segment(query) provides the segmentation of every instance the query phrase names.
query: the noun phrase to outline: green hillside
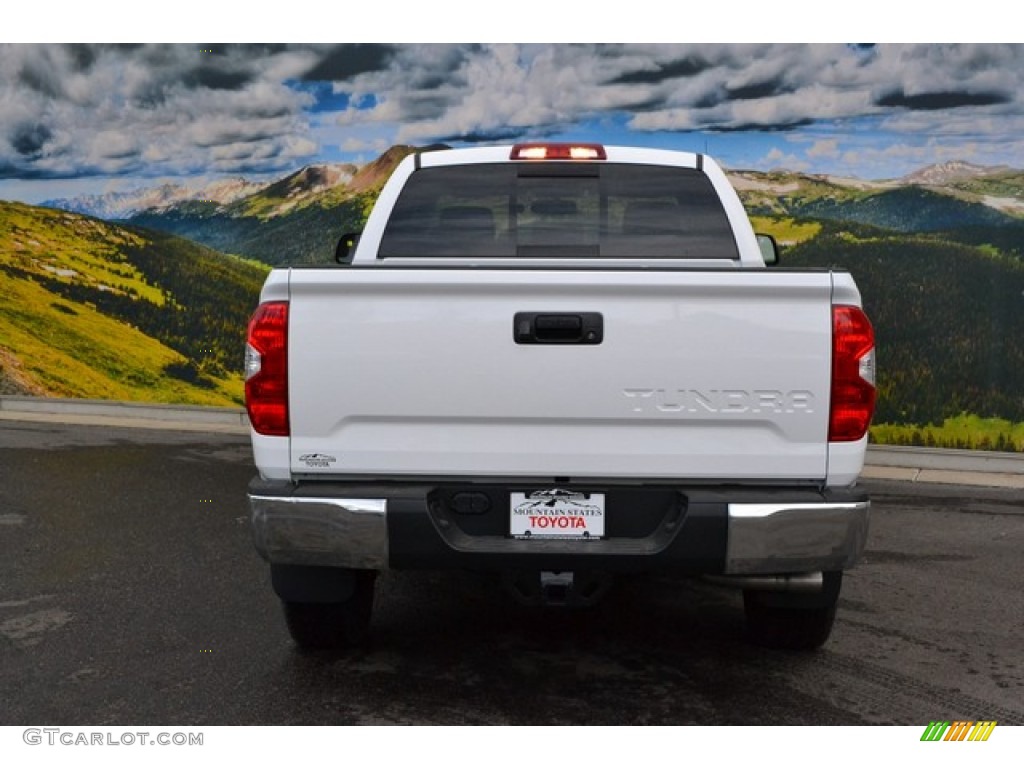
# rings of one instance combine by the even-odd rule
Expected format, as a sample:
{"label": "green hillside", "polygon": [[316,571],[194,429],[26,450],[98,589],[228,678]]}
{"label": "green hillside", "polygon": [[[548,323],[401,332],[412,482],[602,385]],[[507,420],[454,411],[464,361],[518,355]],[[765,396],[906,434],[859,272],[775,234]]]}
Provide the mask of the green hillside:
{"label": "green hillside", "polygon": [[839,184],[826,177],[781,171],[764,172],[752,171],[735,171],[728,174],[750,215],[769,216],[797,215],[804,208],[815,205],[829,205],[853,202],[871,194],[871,188],[863,189]]}
{"label": "green hillside", "polygon": [[856,280],[877,334],[879,393],[876,423],[937,424],[964,413],[1024,422],[1024,311],[1024,261],[989,246],[973,246],[923,234],[905,234],[827,223],[820,234],[787,250],[783,255],[785,267],[836,266],[847,268]]}
{"label": "green hillside", "polygon": [[243,215],[220,211],[198,214],[188,209],[178,209],[162,213],[148,212],[132,217],[132,224],[166,231],[216,249],[242,254],[249,258],[274,266],[331,262],[339,238],[346,233],[361,229],[374,198],[362,193],[332,205],[325,199],[293,210],[286,214],[269,218],[255,215]]}
{"label": "green hillside", "polygon": [[872,225],[903,232],[926,232],[955,229],[963,227],[998,227],[1015,225],[1018,220],[987,205],[915,186],[909,186],[864,196],[815,198],[796,201],[788,207],[790,214],[799,217],[848,221]]}
{"label": "green hillside", "polygon": [[266,269],[166,234],[118,226],[85,216],[15,203],[0,202],[0,393],[222,405],[240,405],[242,398],[241,373],[245,324],[257,300]]}
{"label": "green hillside", "polygon": [[971,199],[996,199],[992,202],[1007,204],[1008,209],[1024,214],[1024,207],[1020,200],[1021,193],[1024,188],[1024,172],[1013,169],[1008,169],[983,176],[954,181],[949,186],[954,189],[965,194]]}

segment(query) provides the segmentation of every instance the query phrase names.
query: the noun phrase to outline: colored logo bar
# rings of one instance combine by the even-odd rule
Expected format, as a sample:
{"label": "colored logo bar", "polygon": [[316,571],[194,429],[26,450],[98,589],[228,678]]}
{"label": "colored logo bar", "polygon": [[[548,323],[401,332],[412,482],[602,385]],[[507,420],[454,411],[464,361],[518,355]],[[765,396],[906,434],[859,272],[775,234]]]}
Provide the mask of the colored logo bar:
{"label": "colored logo bar", "polygon": [[970,721],[931,721],[921,736],[921,741],[987,741],[997,723],[996,721],[980,721],[976,722]]}

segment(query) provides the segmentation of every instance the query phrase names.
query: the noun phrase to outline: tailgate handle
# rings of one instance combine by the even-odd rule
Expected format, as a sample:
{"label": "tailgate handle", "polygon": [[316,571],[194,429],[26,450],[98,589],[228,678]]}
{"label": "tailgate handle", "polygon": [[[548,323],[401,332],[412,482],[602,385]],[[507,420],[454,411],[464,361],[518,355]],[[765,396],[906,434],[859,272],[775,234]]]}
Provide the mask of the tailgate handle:
{"label": "tailgate handle", "polygon": [[600,344],[603,339],[603,316],[599,313],[591,312],[569,313],[534,312],[519,312],[514,315],[513,334],[515,342],[519,344],[578,344],[587,345]]}

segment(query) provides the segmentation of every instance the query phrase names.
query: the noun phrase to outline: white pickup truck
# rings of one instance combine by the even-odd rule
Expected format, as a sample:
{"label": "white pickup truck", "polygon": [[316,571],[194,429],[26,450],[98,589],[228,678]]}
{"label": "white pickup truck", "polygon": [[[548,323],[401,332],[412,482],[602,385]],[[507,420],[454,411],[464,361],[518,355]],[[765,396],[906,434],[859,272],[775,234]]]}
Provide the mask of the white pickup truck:
{"label": "white pickup truck", "polygon": [[614,572],[659,570],[704,576],[742,588],[749,636],[757,643],[790,648],[818,648],[831,633],[843,571],[854,564],[866,544],[870,502],[858,481],[875,401],[873,332],[850,274],[841,271],[772,269],[775,242],[755,235],[740,201],[719,166],[703,155],[662,150],[548,143],[416,153],[403,160],[383,189],[361,235],[342,238],[337,266],[279,268],[270,273],[248,330],[246,398],[258,475],[248,488],[256,550],[267,560],[292,636],[301,648],[357,644],[367,636],[377,572],[386,569],[459,569],[496,572],[519,599],[538,604],[584,604],[598,600]]}

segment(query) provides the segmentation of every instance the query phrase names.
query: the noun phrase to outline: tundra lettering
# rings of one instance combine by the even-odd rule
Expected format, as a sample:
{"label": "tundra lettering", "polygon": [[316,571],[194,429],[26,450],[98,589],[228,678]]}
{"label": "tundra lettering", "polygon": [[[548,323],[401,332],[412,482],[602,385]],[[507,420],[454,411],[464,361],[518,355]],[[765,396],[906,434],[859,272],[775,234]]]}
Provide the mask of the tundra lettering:
{"label": "tundra lettering", "polygon": [[624,389],[623,394],[631,400],[631,408],[633,412],[657,411],[665,413],[723,413],[727,414],[792,413],[813,413],[814,394],[805,390],[782,391],[770,390],[709,390],[705,392],[689,389]]}

